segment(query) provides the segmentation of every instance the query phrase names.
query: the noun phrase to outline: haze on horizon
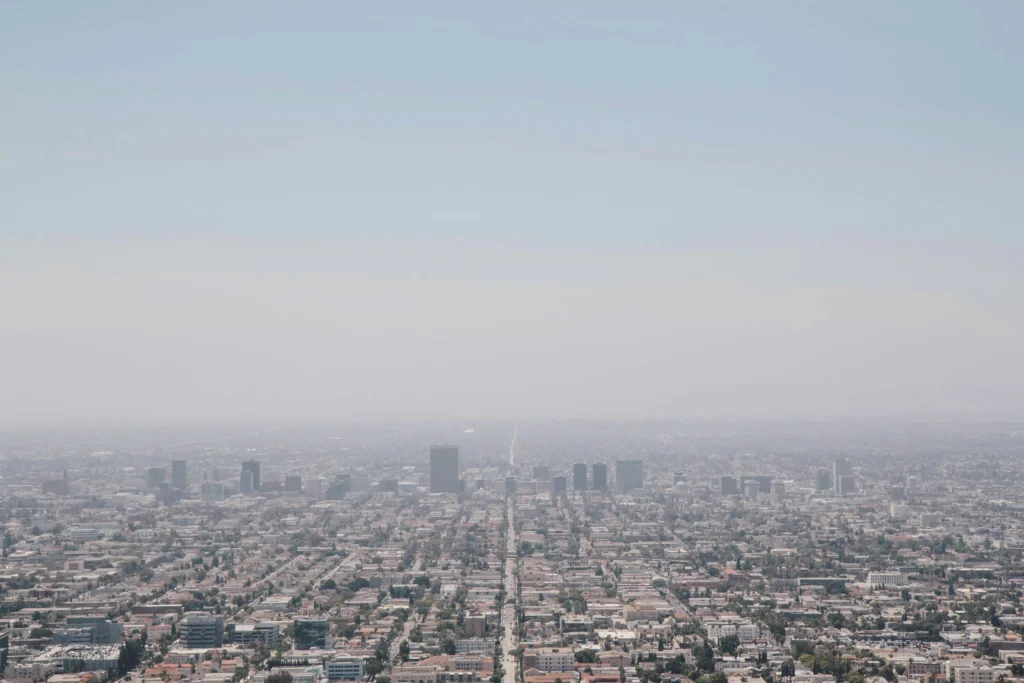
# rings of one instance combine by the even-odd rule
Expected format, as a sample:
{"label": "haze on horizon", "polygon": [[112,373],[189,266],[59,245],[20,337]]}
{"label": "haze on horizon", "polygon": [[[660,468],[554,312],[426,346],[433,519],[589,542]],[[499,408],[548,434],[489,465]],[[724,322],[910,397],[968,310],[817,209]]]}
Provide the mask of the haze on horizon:
{"label": "haze on horizon", "polygon": [[247,3],[4,3],[0,11],[0,303],[0,420],[481,418],[830,417],[953,415],[978,418],[1024,418],[1024,194],[1024,91],[1017,84],[1024,61],[1021,3],[568,3],[359,5]]}

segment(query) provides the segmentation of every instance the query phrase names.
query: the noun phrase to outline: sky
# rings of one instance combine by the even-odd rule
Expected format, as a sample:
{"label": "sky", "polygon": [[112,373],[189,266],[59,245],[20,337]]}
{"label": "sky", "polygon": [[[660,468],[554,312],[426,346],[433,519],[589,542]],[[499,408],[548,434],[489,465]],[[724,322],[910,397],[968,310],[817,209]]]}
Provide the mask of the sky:
{"label": "sky", "polygon": [[1024,4],[1017,2],[437,2],[11,2],[0,3],[0,414],[0,421],[462,418],[844,418],[891,417],[1024,418],[1024,41]]}

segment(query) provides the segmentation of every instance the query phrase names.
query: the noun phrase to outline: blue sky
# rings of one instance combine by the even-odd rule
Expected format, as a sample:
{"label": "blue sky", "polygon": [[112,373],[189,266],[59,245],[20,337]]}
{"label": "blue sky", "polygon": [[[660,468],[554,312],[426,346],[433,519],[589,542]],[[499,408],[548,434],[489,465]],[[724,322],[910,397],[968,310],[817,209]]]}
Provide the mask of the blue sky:
{"label": "blue sky", "polygon": [[0,12],[0,302],[0,366],[13,390],[0,400],[0,418],[488,416],[660,417],[687,414],[801,416],[956,414],[1018,416],[1024,408],[1021,282],[1024,89],[1020,88],[1023,6],[1013,2],[545,3],[249,3],[5,3]]}

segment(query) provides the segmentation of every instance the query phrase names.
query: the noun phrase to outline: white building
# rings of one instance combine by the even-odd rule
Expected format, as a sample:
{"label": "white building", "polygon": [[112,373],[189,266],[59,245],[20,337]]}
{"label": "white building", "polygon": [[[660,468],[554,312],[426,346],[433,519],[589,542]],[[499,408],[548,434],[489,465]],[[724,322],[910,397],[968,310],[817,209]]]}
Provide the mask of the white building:
{"label": "white building", "polygon": [[900,587],[908,585],[908,579],[905,573],[898,571],[880,571],[878,572],[869,572],[867,579],[870,588],[873,589],[891,587]]}
{"label": "white building", "polygon": [[333,658],[326,663],[325,671],[329,680],[358,680],[363,678],[365,674],[365,663],[363,659],[351,656],[338,656]]}
{"label": "white building", "polygon": [[456,652],[459,654],[476,653],[475,654],[491,652],[494,647],[492,640],[480,638],[468,638],[466,639],[459,639],[455,641]]}

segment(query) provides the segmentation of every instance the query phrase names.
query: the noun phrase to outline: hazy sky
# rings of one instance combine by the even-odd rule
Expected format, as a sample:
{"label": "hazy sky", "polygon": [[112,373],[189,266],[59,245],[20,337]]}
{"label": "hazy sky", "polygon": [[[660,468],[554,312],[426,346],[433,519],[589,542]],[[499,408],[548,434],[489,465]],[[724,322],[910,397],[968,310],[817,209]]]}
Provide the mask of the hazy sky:
{"label": "hazy sky", "polygon": [[0,420],[156,418],[574,417],[962,415],[1024,417],[1024,40],[1024,3],[1016,2],[468,2],[25,2],[0,3]]}

